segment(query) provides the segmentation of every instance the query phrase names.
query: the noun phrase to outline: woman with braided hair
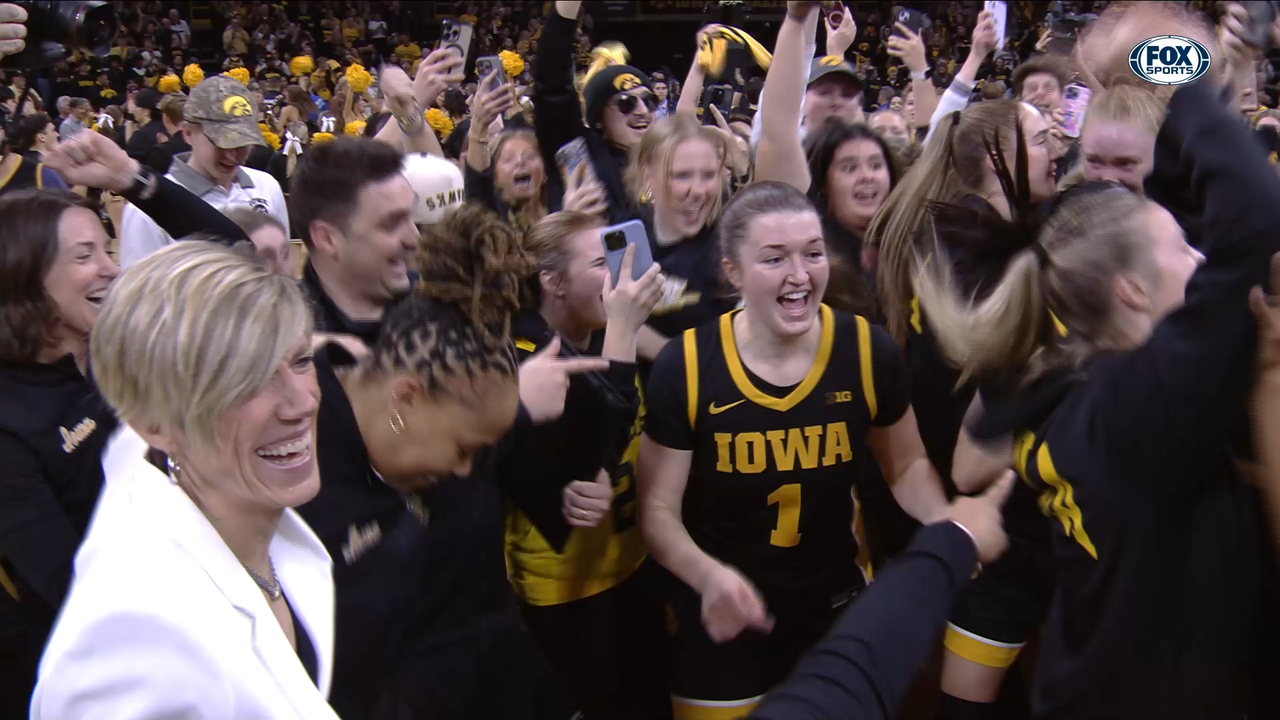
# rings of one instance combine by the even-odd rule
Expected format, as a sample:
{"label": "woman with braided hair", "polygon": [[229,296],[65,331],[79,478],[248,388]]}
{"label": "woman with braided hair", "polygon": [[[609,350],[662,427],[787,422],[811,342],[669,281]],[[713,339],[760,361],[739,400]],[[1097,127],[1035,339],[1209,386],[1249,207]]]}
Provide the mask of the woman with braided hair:
{"label": "woman with braided hair", "polygon": [[353,361],[332,344],[316,354],[317,378],[322,391],[317,444],[324,484],[318,496],[299,510],[334,557],[336,597],[335,682],[330,700],[340,716],[367,718],[415,716],[526,718],[548,685],[537,677],[545,663],[522,628],[504,564],[502,494],[493,478],[494,444],[511,429],[554,416],[563,407],[564,373],[607,368],[607,360],[535,358],[521,368],[509,336],[511,319],[519,306],[521,281],[533,270],[517,233],[484,208],[469,203],[424,230],[415,261],[422,280],[410,295],[388,310],[378,339],[348,373],[334,370]]}

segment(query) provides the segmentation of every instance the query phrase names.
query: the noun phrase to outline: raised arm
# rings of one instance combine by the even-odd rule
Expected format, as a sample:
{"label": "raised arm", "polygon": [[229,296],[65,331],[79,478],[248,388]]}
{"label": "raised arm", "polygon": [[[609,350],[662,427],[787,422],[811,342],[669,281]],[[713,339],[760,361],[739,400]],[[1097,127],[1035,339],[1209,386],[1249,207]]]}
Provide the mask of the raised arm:
{"label": "raised arm", "polygon": [[804,192],[808,191],[811,180],[798,129],[801,117],[808,69],[805,65],[805,46],[813,42],[818,22],[818,3],[794,1],[788,3],[787,15],[779,31],[773,59],[765,81],[758,113],[761,117],[761,137],[756,152],[756,180],[763,181],[769,180],[785,182]]}
{"label": "raised arm", "polygon": [[[941,120],[949,113],[962,110],[966,107],[975,85],[977,76],[983,62],[994,50],[997,43],[994,18],[989,11],[984,10],[979,16],[973,32],[971,49],[968,56],[948,88],[938,100],[929,120],[929,135]],[[916,95],[917,109],[917,117],[923,117],[919,106],[921,94],[917,91]],[[930,86],[929,94],[933,92]]]}
{"label": "raised arm", "polygon": [[579,11],[582,4],[580,0],[556,0],[554,10],[545,20],[537,61],[534,67],[534,104],[537,109],[534,120],[535,132],[549,176],[554,174],[556,151],[565,144],[583,134],[584,129],[579,100],[573,84],[574,50],[574,39]]}
{"label": "raised arm", "polygon": [[697,52],[701,48],[705,34],[710,26],[704,26],[697,34],[695,41],[695,48],[694,59],[687,74],[684,82],[681,86],[681,93],[676,110],[676,114],[685,114],[696,117],[698,107],[703,92],[705,80],[705,71],[697,60]]}

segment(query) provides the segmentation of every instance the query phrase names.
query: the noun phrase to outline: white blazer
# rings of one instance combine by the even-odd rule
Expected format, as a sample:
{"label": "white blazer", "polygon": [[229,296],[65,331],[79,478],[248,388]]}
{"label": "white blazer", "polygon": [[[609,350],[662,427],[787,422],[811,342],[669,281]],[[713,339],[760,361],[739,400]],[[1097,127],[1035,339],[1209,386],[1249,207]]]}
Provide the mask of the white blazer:
{"label": "white blazer", "polygon": [[317,537],[293,510],[285,510],[269,549],[277,574],[300,625],[306,629],[317,652],[317,683],[312,682],[259,589],[199,509],[179,487],[144,458],[148,446],[131,428],[121,427],[104,452],[105,488],[75,563],[74,582],[43,655],[31,707],[31,720],[261,719],[300,718],[337,720],[327,701],[333,665],[334,593],[330,559]]}

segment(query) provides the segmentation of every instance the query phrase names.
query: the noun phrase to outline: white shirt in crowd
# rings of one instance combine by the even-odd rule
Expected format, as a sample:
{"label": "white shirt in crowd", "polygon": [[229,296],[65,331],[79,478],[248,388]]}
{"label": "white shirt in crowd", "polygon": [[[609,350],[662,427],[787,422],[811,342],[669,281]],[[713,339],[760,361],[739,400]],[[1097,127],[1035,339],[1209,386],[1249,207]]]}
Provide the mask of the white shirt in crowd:
{"label": "white shirt in crowd", "polygon": [[171,21],[171,31],[175,34],[179,36],[181,46],[185,48],[189,45],[191,34],[190,27],[186,21],[180,19],[175,22]]}
{"label": "white shirt in crowd", "polygon": [[[182,154],[175,158],[166,177],[180,184],[217,209],[245,206],[271,215],[278,219],[288,232],[289,225],[288,214],[283,193],[277,181],[267,173],[242,166],[229,190],[224,189],[188,166],[186,161],[190,154]],[[154,221],[131,204],[125,204],[120,235],[119,259],[121,266],[128,267],[174,241]]]}
{"label": "white shirt in crowd", "polygon": [[382,20],[369,20],[367,26],[369,38],[381,38],[385,37],[387,26],[386,22]]}

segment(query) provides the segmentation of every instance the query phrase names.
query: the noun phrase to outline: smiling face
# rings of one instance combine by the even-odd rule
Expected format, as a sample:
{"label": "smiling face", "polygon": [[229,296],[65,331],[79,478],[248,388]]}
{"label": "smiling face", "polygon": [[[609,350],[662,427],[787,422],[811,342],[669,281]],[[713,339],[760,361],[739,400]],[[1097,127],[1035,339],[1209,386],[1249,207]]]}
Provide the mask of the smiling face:
{"label": "smiling face", "polygon": [[1148,290],[1148,294],[1153,325],[1185,304],[1185,291],[1194,272],[1205,260],[1204,256],[1188,244],[1184,232],[1170,213],[1155,203],[1148,202],[1141,217],[1137,220],[1139,229],[1149,237],[1156,281]]}
{"label": "smiling face", "polygon": [[73,206],[63,212],[58,224],[58,252],[44,279],[44,288],[56,311],[58,325],[63,331],[76,336],[87,336],[95,323],[108,288],[119,273],[119,268],[106,252],[108,238],[98,217],[90,210]]}
{"label": "smiling face", "polygon": [[671,148],[669,169],[663,182],[661,167],[645,167],[645,173],[649,186],[655,189],[654,204],[656,213],[662,216],[662,225],[677,233],[680,239],[695,236],[708,222],[723,188],[723,162],[716,148],[704,138],[691,138],[683,141]]}
{"label": "smiling face", "polygon": [[597,330],[606,328],[607,318],[602,298],[603,286],[609,276],[599,226],[578,231],[563,242],[567,257],[564,269],[554,275],[546,272],[543,278],[544,292],[552,292],[573,317],[575,327]]}
{"label": "smiling face", "polygon": [[624,149],[629,150],[639,143],[644,133],[654,122],[653,108],[656,107],[656,98],[648,88],[642,86],[614,95],[603,110],[602,119],[603,136],[610,142]]}
{"label": "smiling face", "polygon": [[1041,202],[1056,195],[1055,164],[1050,155],[1048,144],[1048,135],[1049,125],[1041,114],[1023,105],[1019,110],[1027,146],[1028,177],[1032,202]]}
{"label": "smiling face", "polygon": [[534,138],[521,135],[517,135],[504,140],[495,159],[494,168],[494,183],[502,198],[509,203],[524,203],[538,195],[545,181],[545,167]]}
{"label": "smiling face", "polygon": [[1061,108],[1063,97],[1063,90],[1056,76],[1050,73],[1033,72],[1023,79],[1020,100],[1034,105],[1042,111],[1050,113]]}
{"label": "smiling face", "polygon": [[408,180],[403,175],[397,174],[385,180],[366,184],[358,193],[356,208],[344,228],[333,228],[331,232],[338,263],[352,288],[384,303],[410,290],[408,270],[421,236],[413,222],[413,211],[417,198]]}
{"label": "smiling face", "polygon": [[1138,195],[1143,195],[1143,182],[1153,168],[1155,135],[1132,124],[1092,118],[1085,124],[1081,137],[1081,154],[1084,160],[1084,175],[1087,180],[1119,182]]}
{"label": "smiling face", "polygon": [[202,174],[215,183],[228,188],[235,180],[251,149],[250,145],[232,149],[219,148],[196,124],[187,124],[185,131],[186,138],[192,149],[188,164],[193,169]]}
{"label": "smiling face", "polygon": [[[450,475],[464,478],[470,475],[477,455],[504,435],[514,422],[519,406],[519,389],[517,378],[490,373],[472,380],[456,378],[447,381],[448,390],[431,397],[424,396],[418,378],[402,375],[391,378],[391,384],[396,390],[395,408],[404,424],[401,433],[389,439],[400,451],[373,459],[377,470],[387,478],[394,478],[398,487],[409,489],[426,489]],[[394,433],[385,421],[376,426],[387,426],[386,433]]]}
{"label": "smiling face", "polygon": [[860,232],[865,229],[890,192],[891,184],[888,161],[878,143],[869,139],[861,138],[846,141],[837,148],[827,174],[827,194],[828,206],[837,220],[850,231]]}
{"label": "smiling face", "polygon": [[753,324],[758,324],[778,338],[795,338],[809,331],[817,316],[829,277],[829,268],[820,219],[815,211],[766,213],[751,220],[745,236],[735,250],[736,257],[723,259],[725,273],[742,295],[744,309]]}
{"label": "smiling face", "polygon": [[216,423],[217,439],[211,447],[182,442],[183,466],[197,476],[201,496],[216,493],[227,507],[273,510],[296,507],[314,498],[321,486],[314,450],[315,427],[320,395],[310,349],[309,333],[301,338],[290,355],[282,360],[265,388],[245,401],[223,413]]}

